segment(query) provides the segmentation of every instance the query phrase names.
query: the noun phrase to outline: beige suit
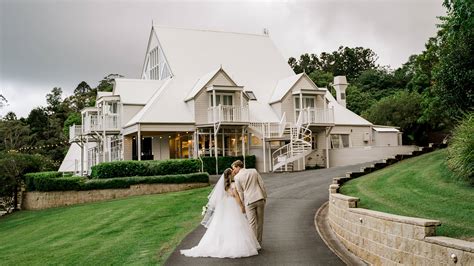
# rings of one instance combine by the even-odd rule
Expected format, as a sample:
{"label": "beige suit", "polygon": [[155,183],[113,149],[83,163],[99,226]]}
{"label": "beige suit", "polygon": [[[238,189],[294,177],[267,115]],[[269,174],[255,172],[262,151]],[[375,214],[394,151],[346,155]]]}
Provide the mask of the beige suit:
{"label": "beige suit", "polygon": [[245,206],[248,221],[257,238],[260,243],[262,242],[263,223],[264,215],[264,211],[265,201],[267,197],[266,191],[264,185],[263,180],[258,172],[254,169],[248,169],[243,168],[239,172],[234,178],[236,188],[241,199]]}

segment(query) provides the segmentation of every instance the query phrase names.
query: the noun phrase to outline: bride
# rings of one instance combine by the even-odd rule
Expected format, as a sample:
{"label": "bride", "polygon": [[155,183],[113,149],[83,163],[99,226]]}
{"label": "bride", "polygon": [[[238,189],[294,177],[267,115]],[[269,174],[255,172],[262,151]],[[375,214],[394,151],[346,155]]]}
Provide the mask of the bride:
{"label": "bride", "polygon": [[208,229],[197,246],[187,250],[181,250],[181,254],[190,257],[204,257],[233,258],[253,256],[258,254],[260,246],[256,238],[247,221],[245,214],[245,209],[241,201],[232,181],[232,169],[226,169],[209,196],[208,209],[202,223]]}

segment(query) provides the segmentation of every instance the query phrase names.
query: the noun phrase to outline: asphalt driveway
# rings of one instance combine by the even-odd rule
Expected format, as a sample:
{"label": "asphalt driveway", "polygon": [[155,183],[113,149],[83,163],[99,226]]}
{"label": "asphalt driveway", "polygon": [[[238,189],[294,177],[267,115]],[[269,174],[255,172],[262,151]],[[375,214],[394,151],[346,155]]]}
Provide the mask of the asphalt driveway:
{"label": "asphalt driveway", "polygon": [[188,249],[198,244],[205,231],[204,227],[200,226],[186,237],[168,259],[165,265],[345,265],[326,245],[316,231],[314,224],[314,216],[319,207],[328,200],[328,189],[333,177],[344,176],[346,172],[357,171],[364,166],[370,165],[373,163],[365,163],[352,166],[338,167],[333,168],[292,173],[266,174],[262,175],[267,189],[268,197],[266,206],[262,250],[258,256],[238,259],[192,258],[185,257],[179,253],[179,249]]}

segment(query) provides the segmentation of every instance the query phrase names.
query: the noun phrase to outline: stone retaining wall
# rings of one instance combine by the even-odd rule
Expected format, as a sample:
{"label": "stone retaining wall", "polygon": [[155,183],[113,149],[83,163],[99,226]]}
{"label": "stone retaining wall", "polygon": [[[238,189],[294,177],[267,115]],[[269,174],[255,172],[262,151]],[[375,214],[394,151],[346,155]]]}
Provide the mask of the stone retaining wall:
{"label": "stone retaining wall", "polygon": [[394,215],[366,209],[357,208],[358,198],[348,196],[337,193],[339,184],[332,184],[330,188],[328,217],[330,226],[347,249],[367,262],[377,265],[396,265],[400,264],[411,265],[474,265],[474,242],[465,241],[452,238],[436,236],[436,227],[440,225],[440,221]]}
{"label": "stone retaining wall", "polygon": [[36,210],[77,204],[121,198],[138,195],[156,194],[169,192],[173,192],[208,186],[208,183],[186,183],[182,184],[145,184],[133,185],[126,189],[109,189],[80,191],[65,191],[43,192],[26,192],[23,197],[22,205],[22,209],[31,210]]}

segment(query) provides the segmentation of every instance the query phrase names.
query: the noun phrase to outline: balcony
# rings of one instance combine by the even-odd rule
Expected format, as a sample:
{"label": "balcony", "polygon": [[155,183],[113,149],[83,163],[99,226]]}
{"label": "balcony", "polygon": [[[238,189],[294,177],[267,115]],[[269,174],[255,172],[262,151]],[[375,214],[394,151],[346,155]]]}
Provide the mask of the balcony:
{"label": "balcony", "polygon": [[75,141],[79,140],[82,134],[82,125],[71,125],[69,129],[69,142],[71,143]]}
{"label": "balcony", "polygon": [[304,124],[334,124],[334,109],[332,108],[325,109],[323,108],[304,108],[300,116],[302,120],[301,123]]}
{"label": "balcony", "polygon": [[117,114],[109,114],[105,115],[95,114],[88,114],[83,117],[83,133],[89,133],[97,131],[120,131],[119,119],[119,115]]}
{"label": "balcony", "polygon": [[208,123],[249,123],[249,113],[248,106],[226,106],[221,105],[217,106],[208,108]]}

